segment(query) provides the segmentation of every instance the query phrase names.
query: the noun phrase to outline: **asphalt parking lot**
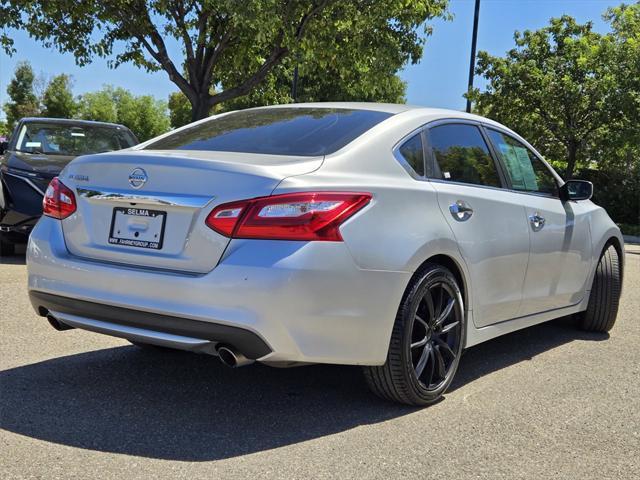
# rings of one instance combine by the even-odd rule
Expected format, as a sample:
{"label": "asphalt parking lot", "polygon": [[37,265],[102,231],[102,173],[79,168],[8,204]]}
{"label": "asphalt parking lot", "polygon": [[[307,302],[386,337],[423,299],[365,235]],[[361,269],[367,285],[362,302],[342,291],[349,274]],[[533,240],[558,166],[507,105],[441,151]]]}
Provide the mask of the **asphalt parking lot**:
{"label": "asphalt parking lot", "polygon": [[568,318],[544,324],[469,349],[464,356],[456,380],[443,402],[426,409],[407,408],[379,401],[368,392],[358,368],[316,366],[282,370],[257,365],[235,370],[224,367],[216,358],[176,352],[147,352],[120,340],[81,331],[56,332],[31,310],[27,296],[24,257],[5,258],[0,266],[0,477],[4,479],[25,478],[61,479],[82,478],[301,478],[495,478],[631,479],[640,477],[640,247],[629,246],[621,310],[611,335],[586,334],[575,329]]}

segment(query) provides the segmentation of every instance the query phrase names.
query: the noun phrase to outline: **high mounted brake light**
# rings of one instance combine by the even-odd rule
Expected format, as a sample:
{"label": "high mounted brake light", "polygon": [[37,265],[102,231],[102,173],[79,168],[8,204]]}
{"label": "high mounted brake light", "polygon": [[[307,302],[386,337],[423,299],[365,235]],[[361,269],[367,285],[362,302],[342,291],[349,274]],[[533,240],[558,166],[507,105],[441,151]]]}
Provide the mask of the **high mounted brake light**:
{"label": "high mounted brake light", "polygon": [[305,192],[270,196],[229,203],[218,206],[207,217],[206,224],[215,231],[231,238],[266,239],[316,241],[342,241],[339,229],[340,225],[368,203],[372,197],[371,193],[351,192]]}

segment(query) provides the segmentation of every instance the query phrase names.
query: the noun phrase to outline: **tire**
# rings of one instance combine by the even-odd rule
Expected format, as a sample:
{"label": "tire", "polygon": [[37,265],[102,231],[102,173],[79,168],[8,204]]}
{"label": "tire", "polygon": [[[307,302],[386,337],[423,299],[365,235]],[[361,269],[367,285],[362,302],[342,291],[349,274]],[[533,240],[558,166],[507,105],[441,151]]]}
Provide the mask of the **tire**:
{"label": "tire", "polygon": [[15,255],[15,245],[2,239],[0,239],[0,257],[6,257]]}
{"label": "tire", "polygon": [[580,327],[587,331],[604,333],[610,331],[615,323],[617,315],[622,282],[619,255],[614,246],[610,245],[603,252],[598,263],[593,281],[588,305],[586,310],[578,315]]}
{"label": "tire", "polygon": [[404,295],[395,320],[385,365],[364,367],[364,375],[369,388],[377,395],[384,399],[409,405],[420,406],[431,404],[439,400],[449,386],[457,370],[462,351],[464,334],[466,328],[463,301],[459,286],[453,274],[447,268],[434,264],[427,264],[412,280]]}

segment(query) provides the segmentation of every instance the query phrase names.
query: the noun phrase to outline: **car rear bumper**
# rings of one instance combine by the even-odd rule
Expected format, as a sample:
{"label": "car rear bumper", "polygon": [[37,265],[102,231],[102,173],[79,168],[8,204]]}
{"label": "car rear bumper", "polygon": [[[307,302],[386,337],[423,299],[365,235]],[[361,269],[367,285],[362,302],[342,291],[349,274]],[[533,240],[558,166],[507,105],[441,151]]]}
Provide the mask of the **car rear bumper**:
{"label": "car rear bumper", "polygon": [[[271,349],[258,335],[245,329],[209,322],[200,321],[106,305],[32,290],[29,295],[33,308],[43,316],[52,315],[56,320],[69,326],[83,328],[126,338],[132,335],[139,339],[147,338],[153,341],[172,339],[177,345],[182,338],[185,348],[192,346],[195,351],[199,345],[205,348],[212,342],[232,345],[250,359],[261,358],[271,353]],[[161,336],[153,333],[166,334]]]}
{"label": "car rear bumper", "polygon": [[[83,259],[70,255],[66,249],[59,221],[44,216],[31,234],[27,255],[30,294],[37,312],[39,307],[75,317],[129,328],[139,328],[147,331],[209,340],[231,345],[248,357],[267,362],[297,362],[378,365],[384,363],[397,308],[412,273],[363,270],[357,267],[346,245],[341,242],[307,242],[240,240],[232,241],[217,267],[207,274],[190,274],[138,268]],[[107,329],[80,327],[128,338],[127,334],[110,333]]]}

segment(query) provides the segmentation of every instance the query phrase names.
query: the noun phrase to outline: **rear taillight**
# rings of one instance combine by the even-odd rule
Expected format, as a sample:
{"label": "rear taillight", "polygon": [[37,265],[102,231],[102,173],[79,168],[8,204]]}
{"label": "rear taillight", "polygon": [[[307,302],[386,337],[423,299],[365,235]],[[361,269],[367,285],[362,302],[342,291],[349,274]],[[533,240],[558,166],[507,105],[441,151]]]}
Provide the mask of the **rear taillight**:
{"label": "rear taillight", "polygon": [[64,219],[68,217],[76,211],[77,207],[74,193],[57,178],[59,177],[54,177],[49,184],[43,199],[43,214],[58,219]]}
{"label": "rear taillight", "polygon": [[371,198],[371,193],[345,192],[305,192],[270,196],[229,203],[218,206],[207,216],[206,223],[210,228],[226,236],[234,238],[318,241],[342,241],[338,226],[367,204]]}

